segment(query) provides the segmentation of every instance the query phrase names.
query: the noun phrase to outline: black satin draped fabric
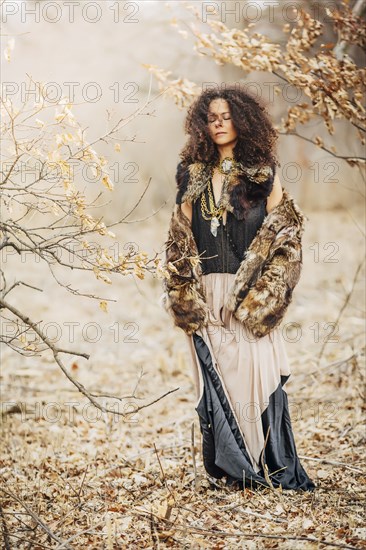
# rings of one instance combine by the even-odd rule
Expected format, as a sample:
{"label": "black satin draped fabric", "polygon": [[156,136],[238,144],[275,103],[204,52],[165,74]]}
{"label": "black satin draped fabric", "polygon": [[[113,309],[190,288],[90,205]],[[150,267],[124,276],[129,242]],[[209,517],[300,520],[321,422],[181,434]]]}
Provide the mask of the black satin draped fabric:
{"label": "black satin draped fabric", "polygon": [[270,396],[268,407],[263,411],[261,418],[264,434],[269,436],[261,455],[262,469],[256,473],[253,467],[233,412],[231,403],[226,396],[220,379],[214,367],[209,349],[202,337],[195,333],[193,337],[194,344],[201,368],[203,384],[203,392],[196,409],[199,419],[202,436],[202,451],[204,466],[208,474],[217,479],[227,476],[227,481],[231,483],[237,481],[240,488],[244,486],[254,488],[270,486],[264,474],[263,465],[265,465],[271,484],[276,488],[280,486],[284,489],[311,491],[315,490],[315,484],[311,481],[298,459],[289,413],[287,395],[283,388],[289,376],[282,376],[278,387]]}

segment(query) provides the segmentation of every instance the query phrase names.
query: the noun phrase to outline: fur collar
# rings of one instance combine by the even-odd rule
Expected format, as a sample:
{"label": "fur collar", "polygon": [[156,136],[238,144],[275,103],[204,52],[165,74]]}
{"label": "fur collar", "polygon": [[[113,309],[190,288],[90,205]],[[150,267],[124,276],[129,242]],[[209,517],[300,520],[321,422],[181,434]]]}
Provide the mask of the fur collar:
{"label": "fur collar", "polygon": [[[266,165],[262,166],[247,167],[241,163],[238,163],[236,169],[231,171],[224,179],[222,193],[222,204],[225,209],[231,212],[239,219],[245,218],[245,198],[250,201],[256,201],[268,197],[272,189],[275,173],[275,166]],[[188,171],[185,183],[186,188],[183,193],[181,201],[195,201],[205,189],[211,180],[213,170],[212,165],[200,162],[189,164]]]}

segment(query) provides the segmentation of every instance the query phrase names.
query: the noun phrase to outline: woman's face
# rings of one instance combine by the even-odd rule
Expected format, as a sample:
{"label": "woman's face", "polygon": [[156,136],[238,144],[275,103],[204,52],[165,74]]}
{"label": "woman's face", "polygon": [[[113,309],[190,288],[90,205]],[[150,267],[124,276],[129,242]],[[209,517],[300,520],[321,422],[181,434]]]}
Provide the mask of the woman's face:
{"label": "woman's face", "polygon": [[218,145],[231,145],[234,147],[236,143],[238,135],[233,123],[231,116],[229,104],[226,100],[220,98],[211,101],[207,115],[207,121],[209,134],[212,140]]}

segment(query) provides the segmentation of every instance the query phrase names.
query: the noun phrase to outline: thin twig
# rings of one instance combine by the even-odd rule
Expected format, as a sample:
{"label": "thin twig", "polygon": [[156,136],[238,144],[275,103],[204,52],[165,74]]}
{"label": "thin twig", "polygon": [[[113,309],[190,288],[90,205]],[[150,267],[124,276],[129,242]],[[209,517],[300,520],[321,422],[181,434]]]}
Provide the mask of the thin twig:
{"label": "thin twig", "polygon": [[[304,378],[308,379],[310,377],[314,377],[319,374],[333,368],[338,368],[346,365],[353,360],[358,358],[359,355],[363,353],[363,347],[352,354],[347,358],[335,361],[321,367],[316,368],[316,369],[309,373],[309,372],[304,373],[297,375],[296,382]],[[308,388],[309,381],[306,386]],[[302,389],[304,388],[299,388]]]}
{"label": "thin twig", "polygon": [[[163,480],[165,486],[177,507],[178,507],[178,503],[177,503],[174,495],[168,485],[167,482],[166,478],[165,473],[162,466],[159,455],[154,441],[154,447],[155,451],[158,461],[161,472],[162,472]],[[172,510],[168,500],[168,504],[166,513],[165,518],[169,519],[171,512],[171,508]]]}
{"label": "thin twig", "polygon": [[156,548],[160,549],[159,536],[157,530],[155,518],[153,512],[150,516],[150,525],[151,537],[153,542],[154,548]]}
{"label": "thin twig", "polygon": [[191,429],[191,445],[192,457],[194,476],[194,490],[197,491],[198,487],[197,468],[196,464],[195,449],[194,427],[194,422],[192,422]]}
{"label": "thin twig", "polygon": [[5,550],[11,550],[9,538],[9,533],[6,521],[4,515],[2,507],[0,503],[0,511],[2,527],[2,530],[4,538]]}
{"label": "thin twig", "polygon": [[0,307],[5,308],[12,312],[17,317],[23,321],[27,325],[32,328],[39,337],[53,354],[55,361],[72,384],[97,408],[103,412],[108,413],[116,414],[125,418],[132,412],[135,414],[139,411],[152,405],[159,401],[171,393],[178,391],[179,387],[168,391],[159,397],[149,403],[137,407],[129,413],[125,413],[118,410],[107,407],[99,403],[85,387],[85,386],[75,379],[72,376],[64,365],[59,356],[60,353],[65,353],[71,355],[75,355],[89,359],[90,355],[83,353],[60,348],[56,347],[41,329],[37,327],[37,323],[33,322],[29,317],[25,315],[14,306],[4,300],[0,299]]}
{"label": "thin twig", "polygon": [[[351,288],[349,292],[347,294],[343,304],[339,312],[336,320],[334,324],[337,327],[341,317],[349,302],[353,293],[359,272],[365,261],[365,257],[359,264],[354,275]],[[319,353],[318,360],[319,362],[321,358],[328,341],[329,340],[325,339],[321,348],[320,352]]]}
{"label": "thin twig", "polygon": [[[279,540],[293,540],[309,542],[321,544],[328,546],[332,546],[349,550],[357,550],[357,547],[347,545],[323,540],[322,539],[298,536],[280,535],[281,534],[274,535],[270,535],[259,533],[249,533],[237,531],[235,532],[230,532],[215,530],[211,530],[195,526],[191,527],[188,525],[179,526],[174,524],[174,529],[182,531],[192,533],[211,535],[217,537],[238,537],[243,539],[250,538],[261,538]],[[153,512],[146,511],[141,509],[136,509],[131,512],[140,515],[149,515]],[[159,521],[163,521],[170,524],[174,523],[155,514],[154,515]]]}
{"label": "thin twig", "polygon": [[228,505],[223,507],[218,507],[219,510],[224,511],[230,511],[238,508],[238,512],[256,517],[260,519],[267,519],[274,522],[279,523],[287,523],[287,520],[279,518],[274,518],[268,514],[258,513],[252,511],[247,509],[242,509],[242,505],[233,503],[233,504]]}
{"label": "thin twig", "polygon": [[364,470],[357,468],[352,467],[345,463],[341,462],[323,459],[321,458],[309,457],[301,455],[302,456],[298,455],[300,459],[309,460],[315,461],[332,465],[338,466],[342,466],[352,471],[359,473],[364,473]]}
{"label": "thin twig", "polygon": [[[26,503],[25,503],[18,497],[10,491],[4,489],[0,487],[0,491],[1,491],[10,498],[14,500],[19,504],[26,510],[27,514],[31,516],[34,521],[40,526],[46,534],[61,545],[65,542],[49,528],[41,519],[41,518],[30,509]],[[71,546],[67,545],[65,548],[72,550]]]}
{"label": "thin twig", "polygon": [[[30,540],[22,536],[11,533],[9,533],[9,536],[13,538],[19,539],[19,541],[23,541],[33,546],[28,546],[31,548],[33,547],[34,549],[34,540]],[[37,541],[37,547],[48,550],[52,550],[54,549],[50,546],[47,546]]]}
{"label": "thin twig", "polygon": [[82,531],[78,532],[62,543],[61,545],[57,546],[55,550],[60,550],[68,547],[64,546],[78,537],[84,534],[90,534],[94,533],[96,529],[104,524],[104,522],[101,522],[96,525]]}

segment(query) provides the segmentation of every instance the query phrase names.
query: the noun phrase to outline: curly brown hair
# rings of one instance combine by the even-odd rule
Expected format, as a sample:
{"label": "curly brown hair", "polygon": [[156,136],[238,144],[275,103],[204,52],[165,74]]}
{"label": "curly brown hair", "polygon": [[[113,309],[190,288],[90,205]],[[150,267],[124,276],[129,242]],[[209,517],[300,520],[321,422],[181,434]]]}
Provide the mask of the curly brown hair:
{"label": "curly brown hair", "polygon": [[249,167],[256,165],[279,165],[275,153],[275,144],[278,137],[267,112],[265,103],[234,84],[221,89],[207,89],[202,92],[189,107],[185,123],[185,133],[190,136],[180,155],[182,164],[186,166],[194,162],[215,163],[219,160],[219,153],[216,145],[211,139],[208,131],[207,118],[208,109],[212,100],[223,99],[228,102],[233,122],[238,134],[238,141],[233,150],[234,159]]}

